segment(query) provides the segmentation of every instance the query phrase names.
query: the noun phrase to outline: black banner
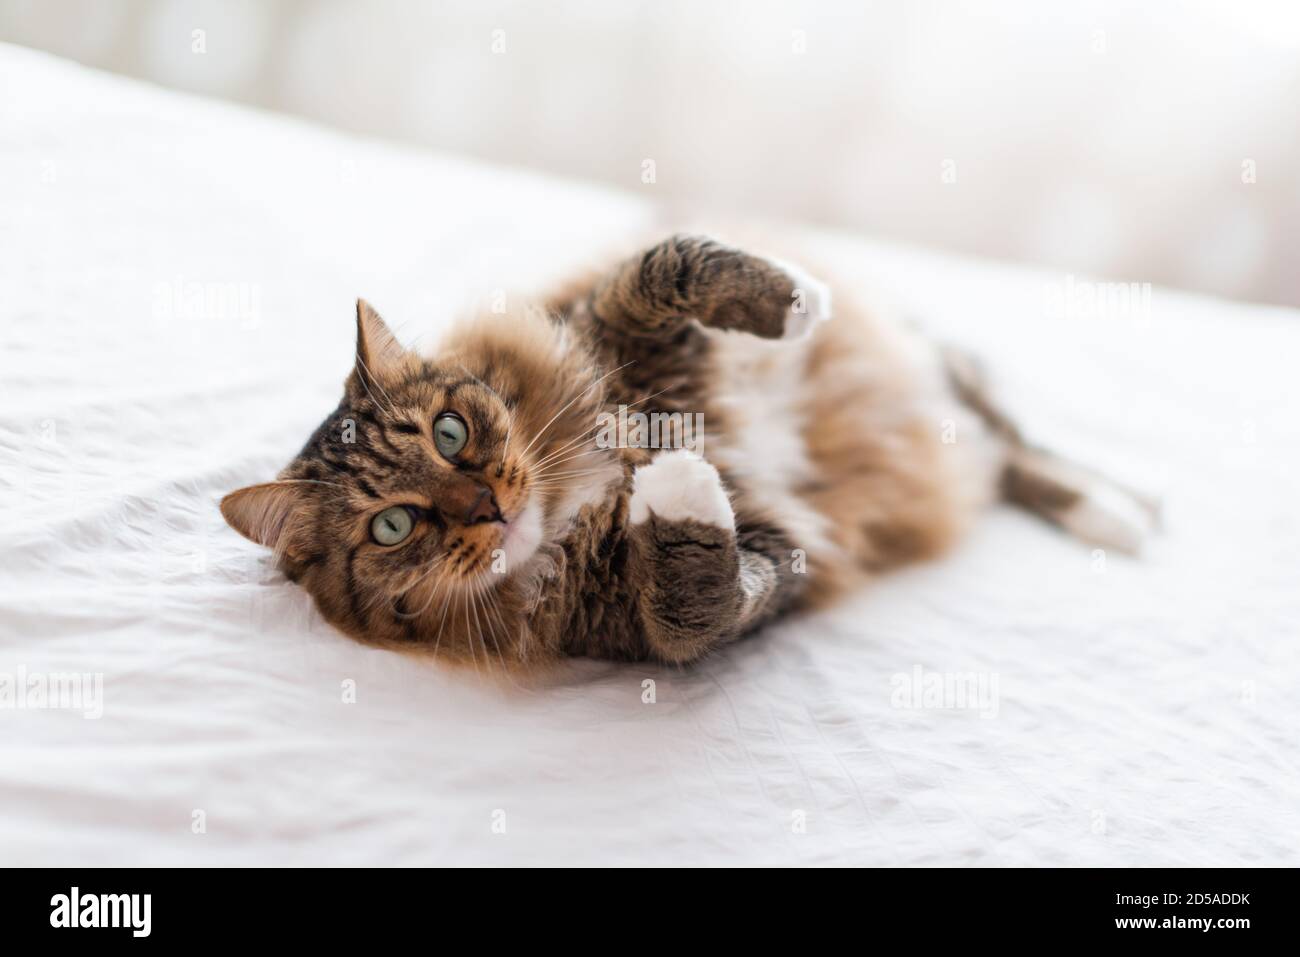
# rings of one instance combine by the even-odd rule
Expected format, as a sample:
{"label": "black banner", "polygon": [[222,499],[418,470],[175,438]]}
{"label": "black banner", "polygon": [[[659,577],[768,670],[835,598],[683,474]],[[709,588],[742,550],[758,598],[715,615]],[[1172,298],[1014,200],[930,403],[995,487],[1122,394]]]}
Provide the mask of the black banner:
{"label": "black banner", "polygon": [[778,924],[791,931],[850,933],[883,942],[899,934],[922,934],[917,943],[1116,942],[1181,946],[1192,941],[1224,949],[1273,941],[1293,922],[1296,872],[1287,870],[865,870],[798,875],[787,889],[780,874],[628,872],[596,878],[573,871],[539,880],[535,874],[440,873],[416,870],[341,870],[39,869],[3,871],[0,916],[7,942],[66,943],[74,937],[77,945],[286,941],[336,946],[350,939],[371,942],[386,935],[407,936],[413,926],[439,922],[467,927],[484,920],[497,931],[539,926],[532,921],[545,918],[551,928],[559,915],[583,928],[627,925],[638,936],[665,924],[675,930],[711,914],[710,921],[727,920],[731,940],[769,933]]}

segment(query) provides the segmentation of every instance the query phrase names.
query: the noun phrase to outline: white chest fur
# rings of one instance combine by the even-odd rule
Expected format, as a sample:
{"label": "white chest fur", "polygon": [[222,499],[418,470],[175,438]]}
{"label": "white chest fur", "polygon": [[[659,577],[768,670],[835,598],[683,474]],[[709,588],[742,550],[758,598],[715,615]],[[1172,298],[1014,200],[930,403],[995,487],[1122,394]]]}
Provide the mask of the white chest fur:
{"label": "white chest fur", "polygon": [[706,420],[705,457],[727,473],[739,514],[750,508],[785,527],[796,546],[806,549],[829,549],[828,520],[799,497],[799,487],[816,478],[804,439],[805,428],[807,340],[768,341],[747,335],[709,331],[714,348],[716,392],[713,397],[723,421],[714,427]]}

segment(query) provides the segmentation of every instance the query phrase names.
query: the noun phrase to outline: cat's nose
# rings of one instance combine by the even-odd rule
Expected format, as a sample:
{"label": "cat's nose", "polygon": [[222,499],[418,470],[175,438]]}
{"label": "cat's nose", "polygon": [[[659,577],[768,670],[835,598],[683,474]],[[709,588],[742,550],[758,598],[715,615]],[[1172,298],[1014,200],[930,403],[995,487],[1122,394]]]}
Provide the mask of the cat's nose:
{"label": "cat's nose", "polygon": [[466,524],[470,525],[485,522],[492,522],[501,521],[502,517],[496,500],[490,489],[483,487],[479,493],[474,503],[469,510],[466,517]]}

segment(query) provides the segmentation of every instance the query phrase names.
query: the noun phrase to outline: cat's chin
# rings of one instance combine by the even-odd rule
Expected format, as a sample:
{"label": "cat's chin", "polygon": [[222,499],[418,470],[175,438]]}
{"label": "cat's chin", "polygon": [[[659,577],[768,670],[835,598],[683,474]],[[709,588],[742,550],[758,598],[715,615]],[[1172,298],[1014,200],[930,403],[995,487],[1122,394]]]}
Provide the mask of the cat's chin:
{"label": "cat's chin", "polygon": [[543,514],[541,506],[534,496],[524,508],[513,517],[507,520],[502,535],[501,547],[504,553],[506,572],[510,573],[522,567],[536,552],[542,542],[543,532]]}

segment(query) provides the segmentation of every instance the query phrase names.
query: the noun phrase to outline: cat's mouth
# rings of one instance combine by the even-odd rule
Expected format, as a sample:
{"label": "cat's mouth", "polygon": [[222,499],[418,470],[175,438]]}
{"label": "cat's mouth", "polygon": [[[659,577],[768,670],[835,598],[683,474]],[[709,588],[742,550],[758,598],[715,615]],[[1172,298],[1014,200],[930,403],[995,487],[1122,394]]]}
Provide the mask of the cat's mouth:
{"label": "cat's mouth", "polygon": [[505,518],[500,527],[501,547],[504,559],[504,568],[506,573],[513,571],[531,558],[541,544],[542,536],[542,510],[535,498],[531,497],[524,507],[512,516]]}
{"label": "cat's mouth", "polygon": [[[450,566],[453,574],[461,579],[490,585],[498,582],[518,570],[532,558],[542,543],[544,531],[544,510],[540,498],[523,489],[516,491],[513,502],[509,501],[509,488],[503,496],[499,488],[493,501],[495,514],[488,520],[480,520],[465,527],[454,543]],[[499,499],[502,506],[494,507]]]}

